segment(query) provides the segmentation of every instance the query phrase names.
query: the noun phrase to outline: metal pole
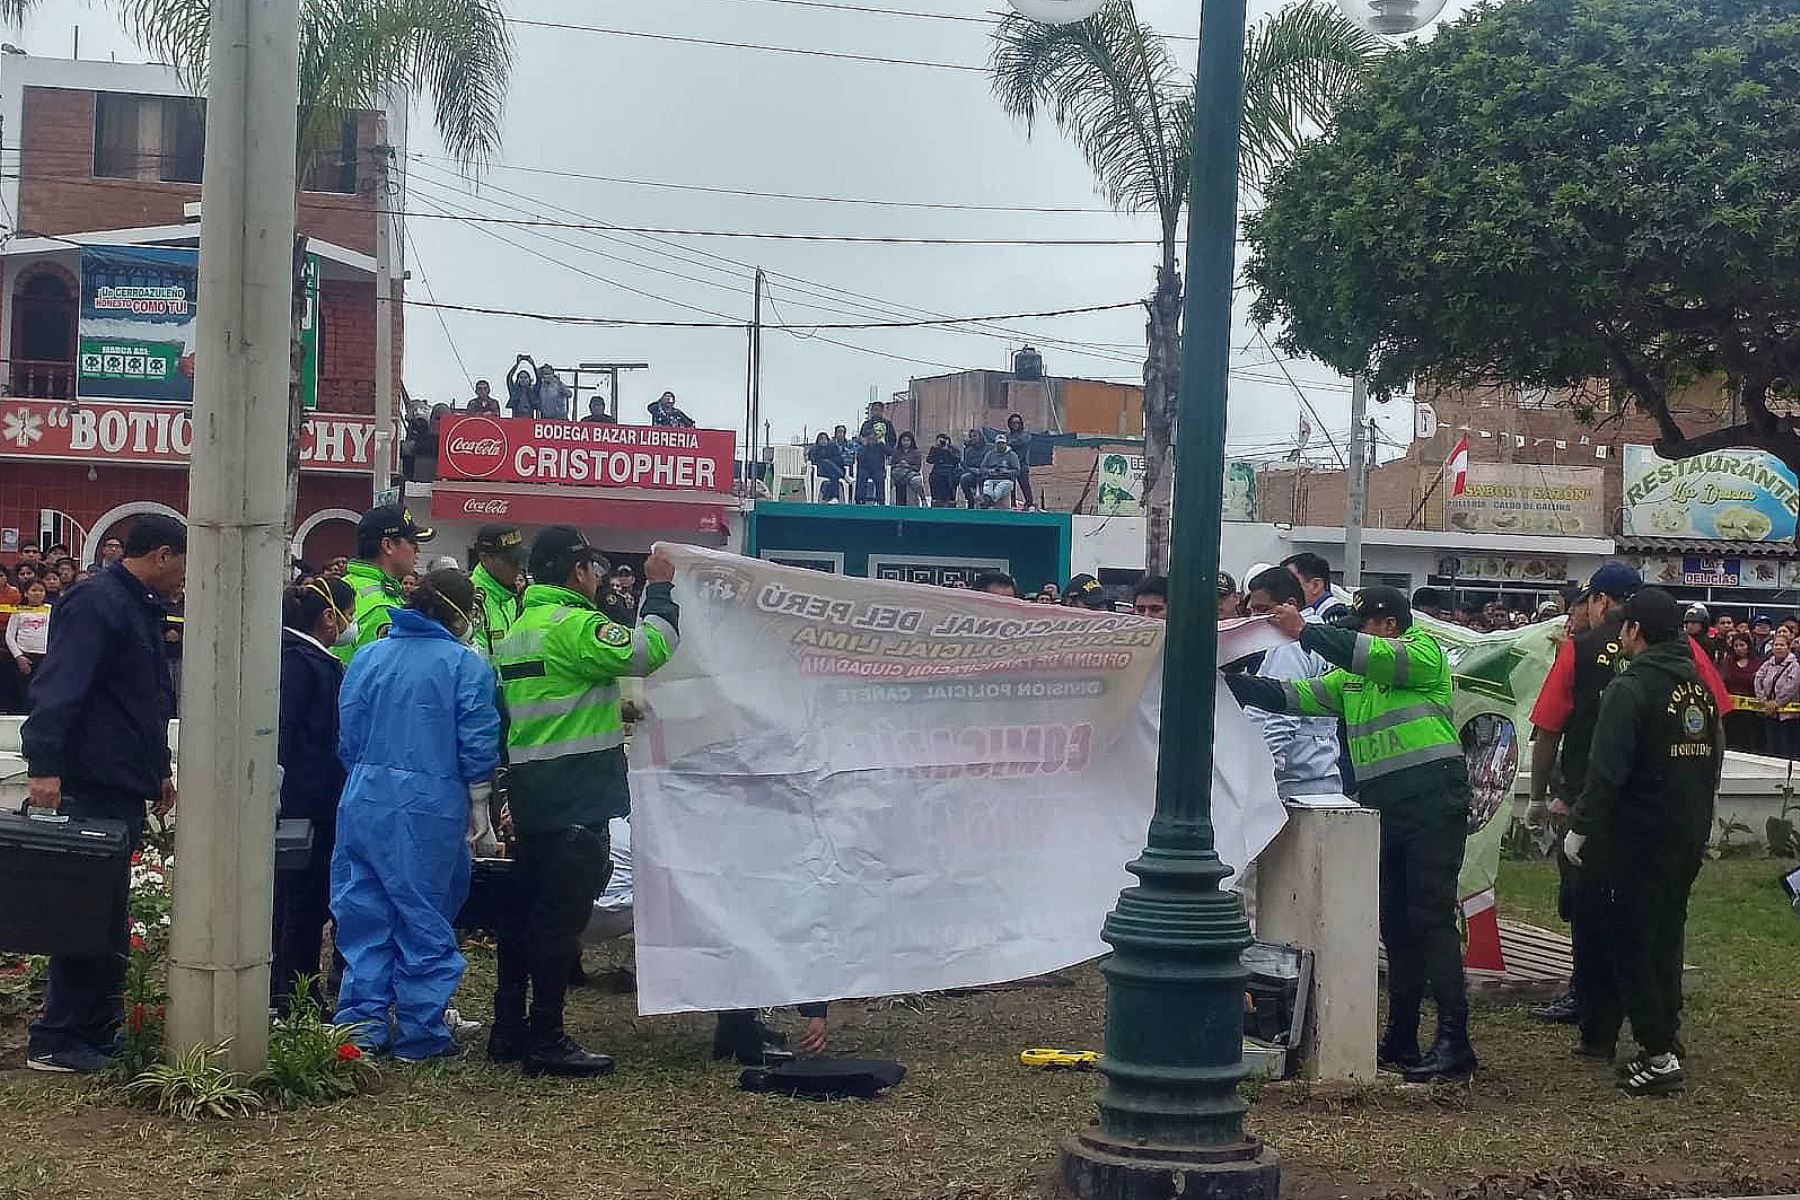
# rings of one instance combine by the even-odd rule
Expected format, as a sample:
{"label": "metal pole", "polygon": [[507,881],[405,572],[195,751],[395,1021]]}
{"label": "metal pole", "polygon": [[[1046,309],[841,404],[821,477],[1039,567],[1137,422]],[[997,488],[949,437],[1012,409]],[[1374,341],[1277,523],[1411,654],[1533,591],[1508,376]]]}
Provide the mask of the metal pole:
{"label": "metal pole", "polygon": [[286,552],[285,488],[295,221],[298,0],[215,0],[211,12],[194,430],[189,506],[190,548],[186,596],[190,653],[183,679],[180,789],[169,983],[169,1046],[174,1051],[229,1042],[228,1063],[240,1072],[260,1069],[267,1059],[280,593]]}
{"label": "metal pole", "polygon": [[765,276],[763,270],[758,266],[755,276],[755,287],[751,347],[752,378],[751,391],[751,434],[750,455],[752,463],[761,463],[762,425],[760,404],[762,321],[762,305]]}
{"label": "metal pole", "polygon": [[1351,420],[1345,529],[1345,550],[1342,576],[1344,587],[1354,590],[1361,585],[1362,549],[1366,502],[1367,474],[1366,462],[1368,447],[1366,414],[1367,398],[1366,376],[1358,373],[1352,376]]}
{"label": "metal pole", "polygon": [[374,148],[377,205],[375,249],[376,285],[375,340],[375,428],[391,432],[385,446],[379,437],[371,464],[373,493],[378,494],[389,486],[392,469],[391,445],[401,437],[401,423],[395,408],[393,380],[393,293],[392,260],[393,249],[391,205],[387,202],[390,190],[389,173],[391,148],[385,145]]}
{"label": "metal pole", "polygon": [[1103,963],[1109,998],[1098,1124],[1065,1142],[1060,1160],[1065,1185],[1083,1199],[1195,1195],[1276,1200],[1280,1163],[1274,1151],[1244,1133],[1242,1038],[1243,950],[1252,940],[1240,901],[1219,886],[1232,871],[1217,856],[1211,819],[1214,717],[1218,683],[1215,590],[1221,536],[1243,73],[1247,0],[1203,0],[1189,202],[1184,348],[1176,442],[1175,499],[1155,809],[1145,852],[1127,867],[1141,882],[1124,890],[1101,932],[1114,951]]}

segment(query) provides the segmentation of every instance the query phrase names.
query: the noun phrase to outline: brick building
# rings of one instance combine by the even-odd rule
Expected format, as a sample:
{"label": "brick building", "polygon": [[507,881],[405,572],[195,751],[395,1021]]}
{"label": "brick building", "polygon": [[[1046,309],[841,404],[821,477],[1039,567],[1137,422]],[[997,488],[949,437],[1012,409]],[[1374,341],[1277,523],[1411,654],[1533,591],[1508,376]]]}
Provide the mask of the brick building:
{"label": "brick building", "polygon": [[[1365,524],[1371,528],[1446,530],[1444,488],[1432,486],[1458,440],[1468,437],[1471,464],[1532,465],[1555,468],[1599,468],[1604,478],[1605,536],[1621,532],[1623,446],[1655,443],[1658,433],[1654,420],[1600,380],[1580,390],[1528,392],[1506,384],[1475,388],[1421,387],[1415,403],[1429,405],[1435,416],[1435,430],[1430,437],[1415,438],[1401,456],[1369,471]],[[1258,495],[1264,521],[1316,526],[1343,525],[1348,481],[1346,472],[1282,464],[1264,470]],[[1727,417],[1727,401],[1718,385],[1697,385],[1676,398],[1670,412],[1686,426],[1704,428],[1718,424]]]}
{"label": "brick building", "polygon": [[[110,385],[78,367],[84,270],[105,247],[127,256],[199,247],[204,104],[187,93],[171,69],[156,65],[57,60],[0,55],[0,125],[5,131],[0,197],[17,220],[0,258],[0,559],[10,561],[7,543],[48,535],[87,560],[102,537],[138,512],[186,510],[187,403]],[[381,113],[364,111],[344,121],[337,144],[311,156],[304,166],[298,220],[318,279],[312,392],[317,402],[304,443],[295,540],[309,559],[348,551],[354,514],[367,506],[375,463],[375,330],[376,166],[383,143],[398,143]],[[395,302],[392,372],[398,397],[403,345],[403,308]],[[391,241],[398,255],[404,241],[396,224]],[[191,354],[183,354],[180,369],[191,372]]]}
{"label": "brick building", "polygon": [[[1009,415],[1018,413],[1033,433],[1072,434],[1097,440],[1118,439],[1115,445],[1141,449],[1143,413],[1142,388],[1105,381],[1047,376],[1028,368],[1024,371],[979,370],[911,380],[907,392],[897,393],[888,413],[898,430],[913,430],[922,447],[928,447],[937,433],[948,432],[958,446],[969,428],[1004,429]],[[1031,467],[1031,482],[1040,507],[1061,512],[1094,512],[1097,499],[1096,465],[1103,445],[1057,445],[1049,463]]]}

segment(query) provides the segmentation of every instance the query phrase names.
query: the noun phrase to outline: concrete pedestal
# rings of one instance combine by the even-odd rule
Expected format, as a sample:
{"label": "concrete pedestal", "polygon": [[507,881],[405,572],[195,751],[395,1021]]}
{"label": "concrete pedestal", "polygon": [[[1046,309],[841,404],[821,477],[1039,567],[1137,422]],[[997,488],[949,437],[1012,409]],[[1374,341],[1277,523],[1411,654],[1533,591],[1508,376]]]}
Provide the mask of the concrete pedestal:
{"label": "concrete pedestal", "polygon": [[1288,824],[1257,860],[1257,935],[1260,941],[1294,943],[1314,953],[1312,998],[1302,1045],[1302,1075],[1312,1079],[1374,1081],[1376,1072],[1379,820],[1377,812],[1348,803],[1326,807],[1288,806]]}

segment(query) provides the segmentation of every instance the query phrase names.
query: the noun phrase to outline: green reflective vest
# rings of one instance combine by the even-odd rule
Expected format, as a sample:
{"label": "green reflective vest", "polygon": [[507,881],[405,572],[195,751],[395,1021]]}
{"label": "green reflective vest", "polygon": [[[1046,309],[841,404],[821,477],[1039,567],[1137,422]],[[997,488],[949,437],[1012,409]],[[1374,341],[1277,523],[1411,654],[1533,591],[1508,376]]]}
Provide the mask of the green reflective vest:
{"label": "green reflective vest", "polygon": [[552,832],[572,825],[603,827],[606,821],[629,811],[618,677],[647,674],[669,660],[677,636],[672,626],[650,618],[634,629],[611,621],[583,595],[561,586],[534,584],[525,592],[524,609],[505,636],[496,640],[493,658],[507,714],[508,797],[515,826],[522,833]]}
{"label": "green reflective vest", "polygon": [[477,565],[470,577],[477,590],[478,607],[470,616],[475,625],[472,641],[476,649],[491,661],[495,647],[511,629],[518,617],[518,601],[513,591],[494,578],[483,566]]}
{"label": "green reflective vest", "polygon": [[391,623],[390,607],[404,607],[405,601],[398,581],[390,577],[373,563],[354,558],[347,563],[344,579],[355,591],[354,607],[350,615],[357,625],[359,635],[351,645],[333,647],[331,651],[347,665],[357,653],[385,635]]}
{"label": "green reflective vest", "polygon": [[1385,639],[1310,623],[1301,636],[1301,645],[1339,666],[1319,678],[1282,681],[1287,710],[1311,716],[1330,715],[1343,717],[1359,792],[1372,790],[1379,796],[1384,781],[1409,768],[1462,757],[1462,746],[1452,719],[1452,669],[1440,645],[1418,624],[1396,639]]}

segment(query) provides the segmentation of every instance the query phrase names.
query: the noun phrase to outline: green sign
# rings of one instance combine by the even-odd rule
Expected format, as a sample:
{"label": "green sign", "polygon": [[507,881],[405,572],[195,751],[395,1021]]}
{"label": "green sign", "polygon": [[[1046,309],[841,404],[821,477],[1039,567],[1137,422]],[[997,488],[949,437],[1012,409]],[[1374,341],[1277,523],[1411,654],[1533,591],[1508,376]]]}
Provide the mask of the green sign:
{"label": "green sign", "polygon": [[300,331],[302,353],[300,369],[301,396],[304,407],[308,410],[316,409],[318,392],[320,309],[320,263],[317,255],[307,254],[304,261],[302,286],[304,290],[305,304]]}

